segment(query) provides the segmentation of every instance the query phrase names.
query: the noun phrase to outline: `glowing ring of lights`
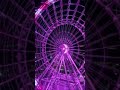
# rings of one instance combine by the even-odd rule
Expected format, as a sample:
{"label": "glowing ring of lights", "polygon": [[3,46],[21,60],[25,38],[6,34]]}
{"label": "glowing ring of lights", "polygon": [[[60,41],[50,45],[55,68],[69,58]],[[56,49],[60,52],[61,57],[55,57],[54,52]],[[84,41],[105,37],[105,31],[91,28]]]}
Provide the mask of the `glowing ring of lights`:
{"label": "glowing ring of lights", "polygon": [[[75,11],[74,16],[74,17],[70,19],[67,17],[66,19],[63,14],[63,18],[65,19],[57,19],[57,11],[55,11],[55,7],[57,9],[59,9],[55,6],[59,3],[61,3],[61,1],[60,1],[51,0],[47,1],[42,5],[40,7],[36,12],[35,14],[36,30],[36,46],[40,46],[38,47],[40,48],[36,47],[37,52],[36,53],[36,58],[35,62],[36,66],[36,78],[35,83],[36,81],[36,87],[40,89],[42,86],[42,89],[53,88],[54,86],[52,83],[56,82],[53,79],[57,77],[56,74],[54,73],[58,73],[57,75],[60,75],[61,72],[61,78],[62,78],[68,82],[70,86],[64,87],[65,88],[73,89],[72,88],[80,90],[84,90],[85,81],[84,78],[84,62],[85,64],[84,57],[84,42],[85,38],[84,27],[85,21],[84,23],[84,6],[78,4],[77,7],[83,8],[83,11],[77,13],[82,15],[80,16],[75,17],[77,10]],[[52,18],[50,15],[50,10],[48,11],[47,9],[51,8],[52,6],[55,13],[53,14],[56,15]],[[72,80],[73,76],[72,73],[76,74],[73,81],[75,82],[72,84],[76,86],[72,86],[68,80]],[[51,46],[57,46],[56,50],[53,50],[54,55],[51,55],[52,49],[53,47]],[[61,34],[56,35],[58,36],[53,37],[57,31]],[[47,76],[48,77],[52,78],[48,81],[46,81]],[[58,29],[64,27],[70,27],[66,29]],[[70,77],[69,79],[65,79],[66,75],[68,76],[66,77]],[[66,62],[70,64],[70,66],[67,66]],[[59,87],[60,88],[61,84],[57,84]],[[50,20],[50,22],[48,21],[47,20],[48,17]],[[54,43],[49,43],[53,41],[51,40],[54,40]],[[41,71],[40,68],[41,66],[43,66]],[[61,83],[60,78],[60,77],[59,76],[58,78]],[[56,21],[54,23],[54,19],[55,17]],[[80,3],[80,0],[78,0],[78,3]],[[65,66],[66,68],[70,68],[65,70]],[[56,68],[59,66],[59,69]],[[61,68],[64,68],[64,69],[61,70]],[[78,20],[75,19],[78,18]],[[47,17],[45,16],[48,15]],[[68,29],[71,28],[73,29]],[[73,47],[72,49],[70,48]],[[65,64],[62,63],[64,62]],[[75,65],[78,64],[80,65]],[[70,67],[71,65],[71,70]],[[83,56],[82,54],[83,52]]]}

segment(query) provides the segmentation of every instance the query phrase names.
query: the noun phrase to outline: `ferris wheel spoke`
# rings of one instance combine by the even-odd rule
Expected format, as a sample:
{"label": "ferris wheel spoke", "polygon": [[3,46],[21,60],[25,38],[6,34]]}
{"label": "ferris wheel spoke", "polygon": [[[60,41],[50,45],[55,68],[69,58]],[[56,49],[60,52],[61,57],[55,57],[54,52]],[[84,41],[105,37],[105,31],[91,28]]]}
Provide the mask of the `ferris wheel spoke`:
{"label": "ferris wheel spoke", "polygon": [[[46,90],[49,90],[49,87],[53,85],[57,79],[59,74],[60,74],[60,70],[63,62],[64,56],[62,55],[59,60],[60,60],[60,62],[57,67],[58,69],[56,73],[55,74],[53,73],[54,78],[51,78],[49,83],[48,84],[46,88]],[[60,77],[59,76],[59,78],[60,78]]]}
{"label": "ferris wheel spoke", "polygon": [[[68,61],[69,59],[70,63],[72,69],[74,73],[73,77],[74,75],[73,79],[75,76],[75,81],[77,86],[78,86],[80,90],[84,90],[82,88],[82,86],[80,82],[80,78],[79,77],[82,77],[83,79],[83,77],[79,70],[75,64],[73,60],[69,54],[67,52]],[[81,76],[79,76],[79,75],[80,75]]]}
{"label": "ferris wheel spoke", "polygon": [[59,54],[57,54],[52,61],[45,70],[40,76],[39,78],[40,80],[43,76],[44,77],[45,74],[50,70],[51,70],[51,68],[57,60],[59,56]]}
{"label": "ferris wheel spoke", "polygon": [[76,73],[79,73],[81,76],[81,74],[75,63],[70,55],[67,53],[67,56],[70,61],[76,70],[74,70],[78,72]]}

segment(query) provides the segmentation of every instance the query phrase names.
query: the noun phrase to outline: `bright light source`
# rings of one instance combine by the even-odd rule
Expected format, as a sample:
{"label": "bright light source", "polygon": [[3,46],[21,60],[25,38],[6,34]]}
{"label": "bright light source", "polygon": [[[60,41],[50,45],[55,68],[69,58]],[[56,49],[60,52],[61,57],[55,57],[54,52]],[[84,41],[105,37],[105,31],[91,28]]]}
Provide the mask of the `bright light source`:
{"label": "bright light source", "polygon": [[54,0],[47,0],[49,1],[47,2],[54,3]]}
{"label": "bright light source", "polygon": [[35,86],[39,85],[38,84],[37,80],[35,80]]}
{"label": "bright light source", "polygon": [[35,16],[39,16],[37,15],[41,14],[42,9],[40,8],[36,11]]}

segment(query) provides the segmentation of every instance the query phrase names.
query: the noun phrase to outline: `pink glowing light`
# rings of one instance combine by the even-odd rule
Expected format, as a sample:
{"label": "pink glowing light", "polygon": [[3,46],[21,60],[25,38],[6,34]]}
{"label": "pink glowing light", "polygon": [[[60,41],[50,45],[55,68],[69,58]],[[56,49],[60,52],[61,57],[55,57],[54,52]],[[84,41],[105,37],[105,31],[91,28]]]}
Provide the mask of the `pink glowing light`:
{"label": "pink glowing light", "polygon": [[66,44],[62,44],[60,47],[62,53],[64,54],[68,53],[69,49],[69,48]]}
{"label": "pink glowing light", "polygon": [[43,87],[41,85],[37,85],[37,90],[43,90]]}

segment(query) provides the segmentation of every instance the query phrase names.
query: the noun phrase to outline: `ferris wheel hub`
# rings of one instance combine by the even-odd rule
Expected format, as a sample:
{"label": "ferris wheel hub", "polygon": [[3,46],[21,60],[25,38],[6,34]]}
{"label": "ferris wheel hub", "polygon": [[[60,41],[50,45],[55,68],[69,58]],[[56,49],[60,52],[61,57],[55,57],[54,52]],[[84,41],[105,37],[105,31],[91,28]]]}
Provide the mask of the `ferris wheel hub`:
{"label": "ferris wheel hub", "polygon": [[61,54],[65,54],[68,53],[69,49],[68,45],[64,44],[61,44],[63,45],[59,45],[61,46],[59,47],[61,52],[63,53]]}

